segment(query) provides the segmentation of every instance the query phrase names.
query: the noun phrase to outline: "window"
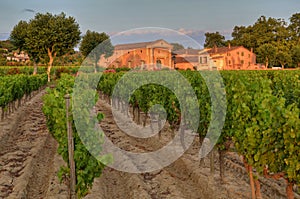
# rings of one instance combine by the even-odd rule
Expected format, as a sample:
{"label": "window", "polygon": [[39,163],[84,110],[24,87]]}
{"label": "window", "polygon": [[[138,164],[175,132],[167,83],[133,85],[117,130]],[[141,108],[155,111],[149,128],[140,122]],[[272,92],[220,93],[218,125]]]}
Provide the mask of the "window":
{"label": "window", "polygon": [[241,64],[243,65],[244,64],[244,60],[241,60]]}
{"label": "window", "polygon": [[250,58],[250,54],[248,54],[248,58]]}
{"label": "window", "polygon": [[128,67],[131,68],[132,62],[130,61],[128,61]]}
{"label": "window", "polygon": [[227,53],[227,56],[231,56],[231,54],[229,53]]}
{"label": "window", "polygon": [[250,62],[248,62],[248,66],[250,66]]}
{"label": "window", "polygon": [[239,55],[239,52],[237,50],[237,55]]}
{"label": "window", "polygon": [[207,57],[200,57],[200,64],[207,64]]}
{"label": "window", "polygon": [[241,56],[244,56],[244,52],[241,52]]}
{"label": "window", "polygon": [[228,64],[231,65],[231,61],[229,59]]}

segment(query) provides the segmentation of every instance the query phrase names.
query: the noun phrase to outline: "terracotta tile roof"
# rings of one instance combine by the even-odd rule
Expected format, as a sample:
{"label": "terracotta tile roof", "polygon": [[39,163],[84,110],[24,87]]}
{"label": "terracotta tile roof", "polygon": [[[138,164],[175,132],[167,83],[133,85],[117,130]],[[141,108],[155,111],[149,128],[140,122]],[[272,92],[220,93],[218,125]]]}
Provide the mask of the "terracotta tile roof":
{"label": "terracotta tile roof", "polygon": [[167,42],[161,39],[158,40],[147,42],[133,43],[125,44],[121,44],[115,45],[115,50],[123,50],[134,49],[145,48],[149,45],[156,43],[160,41],[162,41]]}
{"label": "terracotta tile roof", "polygon": [[187,54],[190,55],[198,55],[200,51],[201,50],[193,49],[183,49],[179,50],[172,52],[177,55]]}
{"label": "terracotta tile roof", "polygon": [[176,63],[198,63],[199,58],[198,57],[198,56],[183,57],[179,57],[181,56],[177,57],[176,58]]}
{"label": "terracotta tile roof", "polygon": [[242,47],[243,46],[231,46],[233,47],[228,48],[230,47],[222,47],[212,48],[208,50],[207,49],[207,53],[212,54],[221,54],[226,53],[231,51]]}

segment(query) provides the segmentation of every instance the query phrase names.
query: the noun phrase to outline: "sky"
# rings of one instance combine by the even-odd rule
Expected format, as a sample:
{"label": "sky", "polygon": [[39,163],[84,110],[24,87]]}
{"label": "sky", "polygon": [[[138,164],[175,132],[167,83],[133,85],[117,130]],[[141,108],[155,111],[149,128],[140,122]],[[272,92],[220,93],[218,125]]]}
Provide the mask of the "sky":
{"label": "sky", "polygon": [[300,11],[300,0],[202,0],[106,0],[12,0],[0,0],[1,4],[0,11],[0,39],[6,39],[13,27],[21,20],[29,20],[34,17],[36,12],[44,13],[49,12],[54,14],[58,14],[63,11],[69,16],[73,16],[79,24],[83,35],[88,29],[99,32],[105,32],[112,35],[135,28],[150,27],[157,27],[166,28],[182,32],[203,43],[203,36],[205,32],[213,32],[218,31],[227,37],[229,37],[234,26],[241,25],[247,26],[252,24],[262,15],[269,17],[282,18],[287,21],[291,15]]}

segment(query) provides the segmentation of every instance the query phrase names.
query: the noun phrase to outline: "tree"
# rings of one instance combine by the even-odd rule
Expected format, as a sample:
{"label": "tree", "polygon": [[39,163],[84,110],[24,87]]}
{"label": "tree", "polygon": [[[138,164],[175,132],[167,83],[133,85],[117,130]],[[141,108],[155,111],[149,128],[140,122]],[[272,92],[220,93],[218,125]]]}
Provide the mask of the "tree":
{"label": "tree", "polygon": [[300,67],[300,46],[298,45],[296,46],[294,46],[291,51],[292,60],[294,65],[297,65],[295,66]]}
{"label": "tree", "polygon": [[293,36],[293,40],[297,42],[299,45],[300,43],[300,13],[296,13],[292,15],[290,19],[290,23],[289,27],[288,27],[291,32],[292,32]]}
{"label": "tree", "polygon": [[19,52],[21,51],[25,51],[29,56],[32,60],[34,64],[34,69],[33,74],[35,75],[37,72],[37,64],[40,58],[39,57],[40,51],[36,49],[28,47],[26,43],[26,42],[28,35],[28,30],[29,24],[25,21],[21,21],[16,25],[15,25],[10,35],[10,40],[12,44],[18,48]]}
{"label": "tree", "polygon": [[98,61],[101,57],[103,54],[106,58],[111,56],[113,53],[113,47],[110,40],[108,35],[104,32],[100,33],[93,31],[88,30],[84,36],[83,37],[79,49],[83,56],[86,57],[93,59],[94,63],[94,69],[95,73],[97,72],[96,67],[97,69],[97,63]]}
{"label": "tree", "polygon": [[274,45],[270,44],[264,44],[257,48],[257,58],[258,62],[266,63],[265,64],[265,66],[267,69],[270,63],[274,63],[276,57],[277,49]]}
{"label": "tree", "polygon": [[15,45],[12,44],[10,40],[6,40],[4,41],[0,41],[0,48],[4,48],[8,50],[10,52],[14,50],[16,50],[16,49]]}
{"label": "tree", "polygon": [[48,59],[48,67],[47,69],[48,81],[50,81],[50,74],[53,62],[56,57],[63,55],[72,50],[80,40],[80,33],[79,26],[73,17],[66,17],[65,12],[58,15],[53,15],[49,13],[44,14],[38,13],[34,19],[30,20],[27,31],[26,30],[27,35],[25,39],[26,45],[26,49],[29,49],[35,53],[39,53],[39,56],[44,57]]}
{"label": "tree", "polygon": [[214,46],[219,47],[226,46],[225,37],[218,32],[212,33],[207,32],[206,31],[205,36],[206,37],[204,47],[209,48],[216,47]]}
{"label": "tree", "polygon": [[171,50],[175,51],[184,49],[184,46],[182,44],[176,43],[171,43],[171,44],[173,47],[173,49]]}
{"label": "tree", "polygon": [[290,54],[288,52],[284,51],[279,51],[276,55],[276,60],[281,66],[283,70],[285,66],[286,65],[292,63],[292,58]]}
{"label": "tree", "polygon": [[10,38],[9,38],[11,42],[14,46],[18,48],[19,52],[25,49],[25,44],[26,32],[28,27],[28,23],[26,21],[22,21],[22,19],[17,25],[16,24],[10,34]]}
{"label": "tree", "polygon": [[273,44],[277,46],[283,46],[289,44],[289,39],[291,36],[290,32],[287,28],[287,24],[283,19],[267,18],[264,16],[260,16],[254,24],[247,27],[241,26],[240,27],[236,26],[233,31],[232,36],[233,38],[231,42],[234,45],[241,45],[249,49],[253,48],[255,53],[258,53],[258,48],[265,44]]}

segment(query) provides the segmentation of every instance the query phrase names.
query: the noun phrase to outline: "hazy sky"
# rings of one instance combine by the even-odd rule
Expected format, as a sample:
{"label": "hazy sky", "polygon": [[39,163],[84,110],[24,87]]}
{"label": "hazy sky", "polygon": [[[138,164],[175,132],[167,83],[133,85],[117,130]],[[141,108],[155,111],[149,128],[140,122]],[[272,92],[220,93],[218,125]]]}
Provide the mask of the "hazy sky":
{"label": "hazy sky", "polygon": [[42,13],[49,12],[57,14],[63,11],[68,15],[74,16],[80,26],[82,32],[85,33],[87,29],[103,32],[113,33],[141,27],[160,27],[188,31],[217,31],[230,33],[235,25],[246,25],[253,24],[259,16],[264,15],[268,17],[283,18],[287,20],[293,13],[300,12],[300,0],[184,0],[89,0],[9,0],[0,0],[1,4],[0,11],[0,34],[9,33],[13,27],[20,20],[28,20],[34,17],[34,13],[27,10],[29,9]]}

